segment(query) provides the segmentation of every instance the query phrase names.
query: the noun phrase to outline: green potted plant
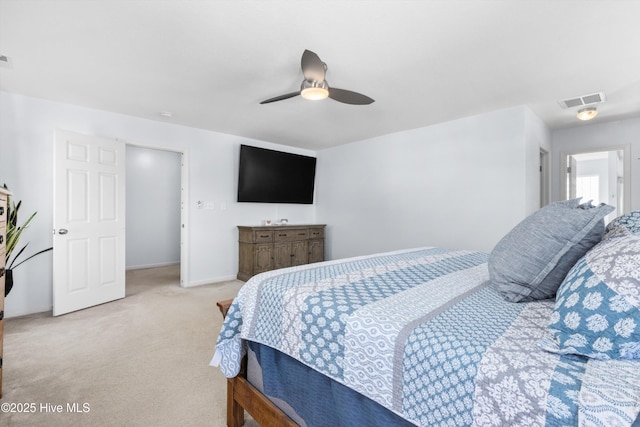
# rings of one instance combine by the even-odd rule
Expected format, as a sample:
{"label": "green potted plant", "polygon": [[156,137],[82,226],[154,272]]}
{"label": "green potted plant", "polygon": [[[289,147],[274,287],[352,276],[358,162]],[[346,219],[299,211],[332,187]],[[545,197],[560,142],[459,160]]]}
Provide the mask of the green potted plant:
{"label": "green potted plant", "polygon": [[[38,211],[32,213],[22,225],[18,225],[18,215],[22,201],[20,200],[17,204],[12,202],[10,197],[8,198],[7,219],[6,254],[5,255],[5,296],[7,296],[13,287],[13,270],[25,262],[38,255],[53,249],[52,247],[37,252],[18,262],[17,261],[28,245],[28,242],[12,257],[13,252],[18,246],[22,232],[26,229],[35,217]],[[8,187],[4,183],[3,187],[8,191]]]}

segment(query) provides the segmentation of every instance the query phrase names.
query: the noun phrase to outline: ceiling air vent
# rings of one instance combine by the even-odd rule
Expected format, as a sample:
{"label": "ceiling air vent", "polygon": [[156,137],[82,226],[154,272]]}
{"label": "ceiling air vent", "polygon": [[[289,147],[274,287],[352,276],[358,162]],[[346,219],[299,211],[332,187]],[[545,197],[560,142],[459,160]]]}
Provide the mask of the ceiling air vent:
{"label": "ceiling air vent", "polygon": [[567,99],[557,101],[563,109],[578,107],[591,104],[601,103],[606,101],[606,98],[604,92],[600,92]]}

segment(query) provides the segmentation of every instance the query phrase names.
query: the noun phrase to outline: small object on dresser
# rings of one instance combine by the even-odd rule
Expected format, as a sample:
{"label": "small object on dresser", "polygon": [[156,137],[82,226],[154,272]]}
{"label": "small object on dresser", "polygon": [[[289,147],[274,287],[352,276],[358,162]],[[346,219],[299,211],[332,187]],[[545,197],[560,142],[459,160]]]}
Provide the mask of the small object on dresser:
{"label": "small object on dresser", "polygon": [[283,217],[280,221],[281,225],[287,225],[288,223],[288,219],[284,218]]}
{"label": "small object on dresser", "polygon": [[266,219],[265,221],[264,219],[264,223],[267,227],[268,226],[272,225],[272,220],[270,219]]}

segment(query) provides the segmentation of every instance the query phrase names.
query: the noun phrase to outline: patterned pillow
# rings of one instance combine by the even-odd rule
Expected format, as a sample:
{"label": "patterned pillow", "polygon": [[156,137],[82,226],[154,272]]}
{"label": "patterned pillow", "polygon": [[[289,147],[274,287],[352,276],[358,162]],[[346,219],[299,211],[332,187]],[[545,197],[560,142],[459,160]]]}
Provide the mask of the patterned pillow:
{"label": "patterned pillow", "polygon": [[603,360],[614,359],[640,359],[640,235],[631,234],[626,228],[619,228],[587,253],[571,270],[559,288],[555,306],[548,328],[551,336],[538,344],[544,349],[558,354],[575,354]]}
{"label": "patterned pillow", "polygon": [[513,302],[521,302],[545,299],[553,297],[565,276],[573,266],[588,250],[601,241],[604,230],[604,217],[615,208],[604,204],[594,207],[590,203],[580,204],[580,198],[550,204],[530,215],[510,231],[495,247],[491,253],[488,262],[490,276],[492,283],[505,300]]}
{"label": "patterned pillow", "polygon": [[635,234],[640,234],[640,211],[633,211],[628,214],[623,215],[618,217],[613,220],[606,226],[605,233],[609,233],[621,227],[627,228],[631,232]]}

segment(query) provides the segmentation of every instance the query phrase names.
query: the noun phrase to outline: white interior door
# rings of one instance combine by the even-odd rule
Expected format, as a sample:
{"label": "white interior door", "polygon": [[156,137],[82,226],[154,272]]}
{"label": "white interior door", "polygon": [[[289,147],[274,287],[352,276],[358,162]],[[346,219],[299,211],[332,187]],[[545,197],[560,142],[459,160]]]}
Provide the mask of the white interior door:
{"label": "white interior door", "polygon": [[109,140],[56,129],[55,135],[54,164],[53,310],[55,316],[122,298],[125,294],[125,143],[114,140]]}

